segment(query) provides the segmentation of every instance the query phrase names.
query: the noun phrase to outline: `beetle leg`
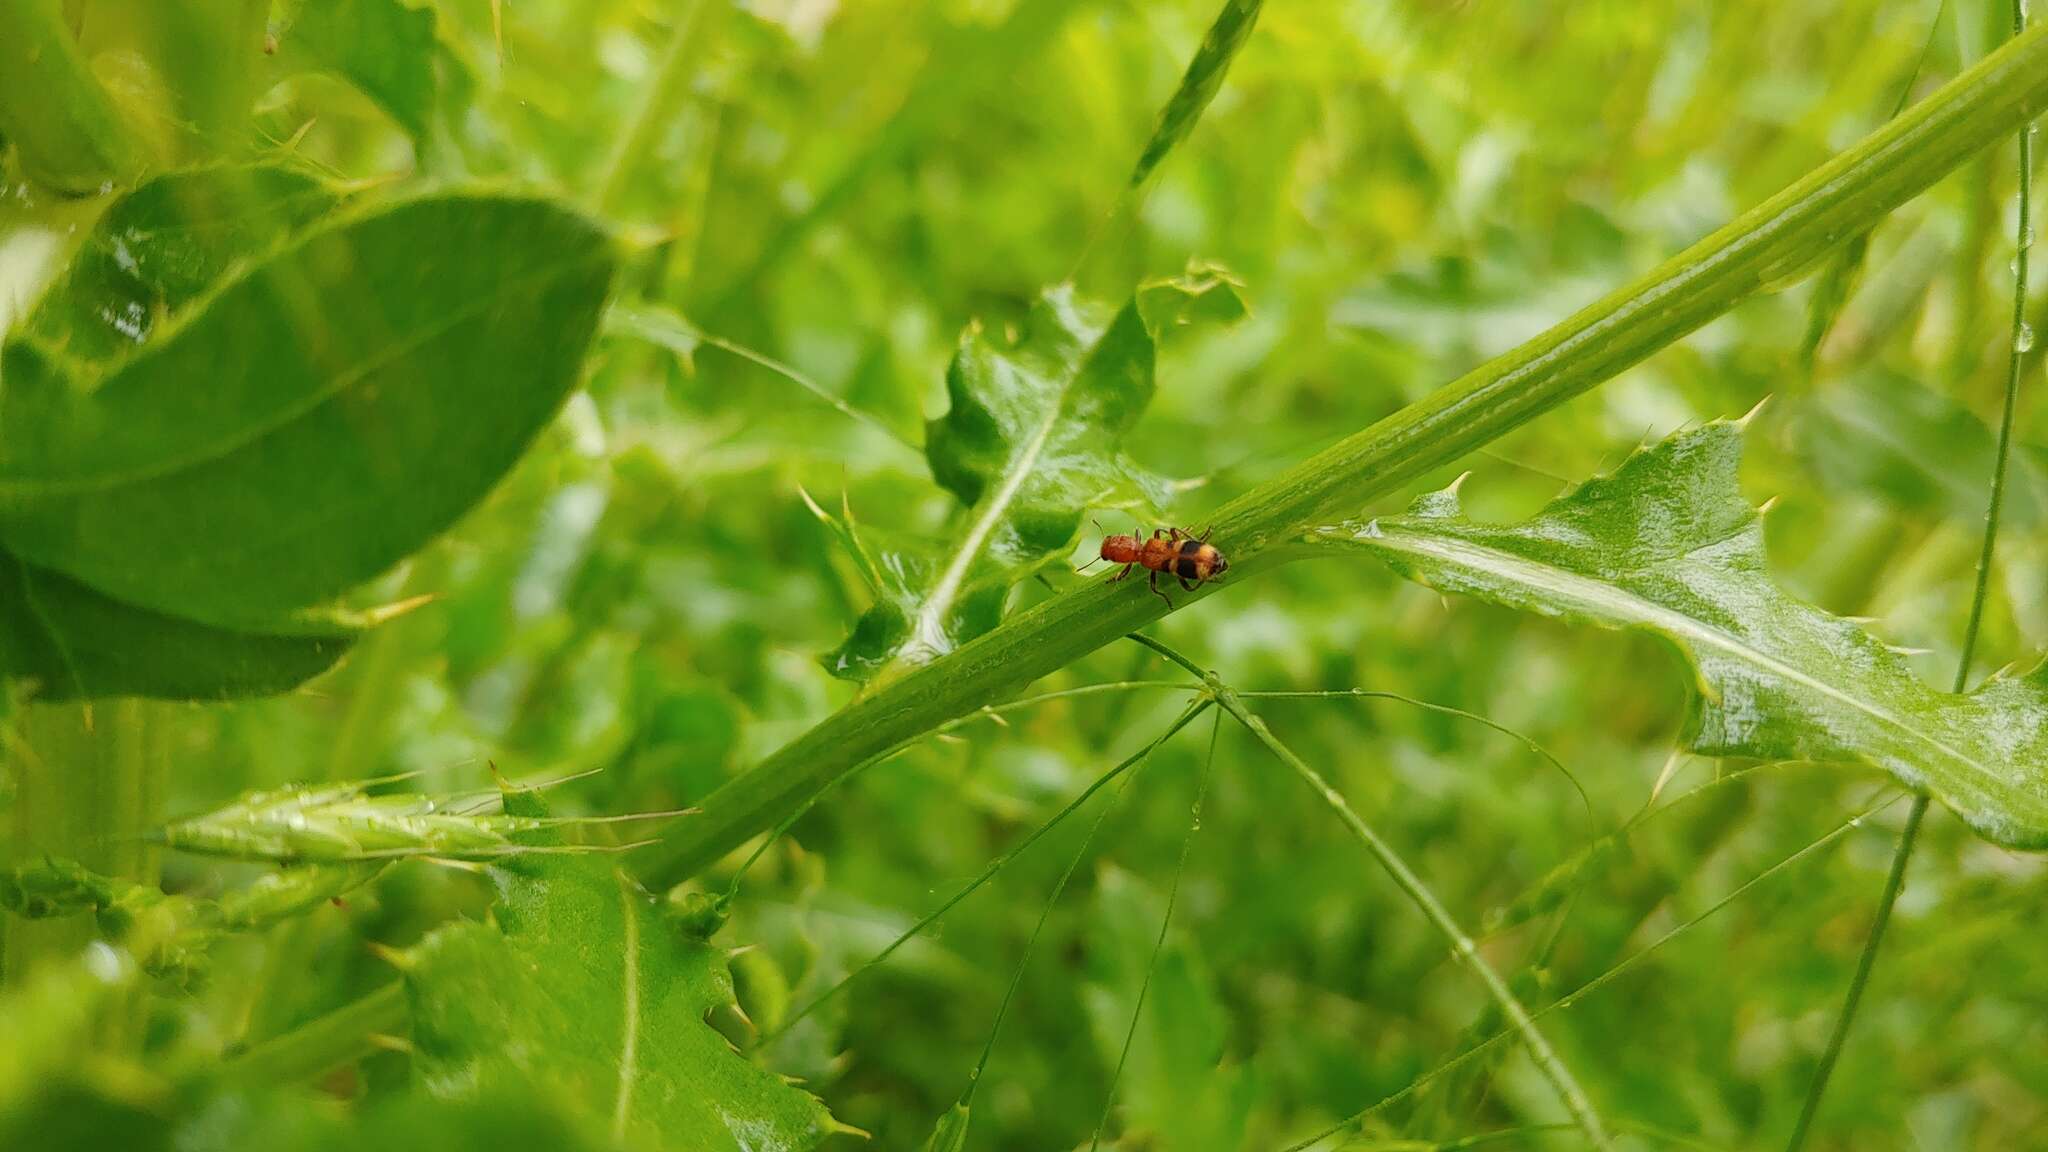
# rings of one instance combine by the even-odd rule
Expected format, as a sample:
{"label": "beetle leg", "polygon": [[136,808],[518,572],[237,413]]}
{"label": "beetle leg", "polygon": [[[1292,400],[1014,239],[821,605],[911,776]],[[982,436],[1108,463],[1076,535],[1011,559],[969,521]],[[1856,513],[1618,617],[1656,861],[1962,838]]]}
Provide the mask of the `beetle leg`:
{"label": "beetle leg", "polygon": [[1126,578],[1130,573],[1133,567],[1133,564],[1126,564],[1114,575],[1109,577],[1107,582],[1111,583],[1118,582]]}
{"label": "beetle leg", "polygon": [[1173,602],[1167,593],[1158,587],[1158,578],[1161,573],[1157,570],[1152,570],[1148,583],[1152,591],[1159,596],[1171,609]]}
{"label": "beetle leg", "polygon": [[1152,536],[1153,539],[1173,539],[1175,530],[1164,527],[1153,529]]}
{"label": "beetle leg", "polygon": [[1192,592],[1197,590],[1199,586],[1199,582],[1192,581],[1185,577],[1180,577],[1179,581],[1184,590]]}
{"label": "beetle leg", "polygon": [[1206,543],[1213,531],[1213,525],[1204,530],[1200,536],[1196,538],[1199,543]]}

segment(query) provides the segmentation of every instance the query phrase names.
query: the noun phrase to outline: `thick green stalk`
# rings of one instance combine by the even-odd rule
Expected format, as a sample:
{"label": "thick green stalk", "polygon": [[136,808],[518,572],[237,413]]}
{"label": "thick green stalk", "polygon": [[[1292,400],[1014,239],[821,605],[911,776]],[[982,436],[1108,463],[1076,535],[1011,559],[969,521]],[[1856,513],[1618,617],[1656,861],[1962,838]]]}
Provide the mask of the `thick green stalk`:
{"label": "thick green stalk", "polygon": [[[1646,275],[1522,345],[1234,501],[1218,512],[1213,538],[1232,558],[1233,582],[1288,558],[1286,547],[1311,526],[1348,513],[1584,392],[1686,335],[1749,296],[1784,282],[1834,246],[1863,231],[1982,148],[2022,125],[2048,100],[2048,32],[2038,28],[2016,39],[1854,147]],[[701,814],[682,822],[642,858],[645,877],[663,885],[688,877],[756,834],[772,828],[857,767],[1090,652],[1164,614],[1166,607],[1143,586],[1096,581],[1018,614],[991,633],[871,690],[705,800]],[[1177,601],[1182,606],[1210,592],[1207,588]]]}
{"label": "thick green stalk", "polygon": [[141,162],[142,150],[105,90],[94,76],[64,20],[60,0],[8,0],[0,5],[0,133],[15,146],[24,171],[37,181],[68,193],[89,193],[132,176]]}

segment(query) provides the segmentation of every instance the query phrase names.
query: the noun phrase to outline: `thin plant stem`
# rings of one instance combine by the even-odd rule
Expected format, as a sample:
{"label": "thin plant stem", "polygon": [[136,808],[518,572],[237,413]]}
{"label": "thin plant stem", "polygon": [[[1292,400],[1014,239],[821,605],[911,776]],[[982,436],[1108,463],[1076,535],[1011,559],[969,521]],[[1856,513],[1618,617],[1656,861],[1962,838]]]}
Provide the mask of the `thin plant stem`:
{"label": "thin plant stem", "polygon": [[1292,770],[1320,796],[1423,914],[1451,943],[1454,954],[1477,974],[1525,1045],[1535,1065],[1552,1084],[1569,1113],[1594,1147],[1604,1149],[1612,1142],[1595,1109],[1567,1067],[1535,1026],[1529,1013],[1437,897],[1393,848],[1352,808],[1340,792],[1277,737],[1214,672],[1202,670],[1194,662],[1156,639],[1135,633],[1130,637],[1203,678],[1211,697],[1273,755]]}
{"label": "thin plant stem", "polygon": [[1541,744],[1524,734],[1478,713],[1390,691],[1354,688],[1331,690],[1244,691],[1237,694],[1242,699],[1381,699],[1399,702],[1424,710],[1473,722],[1516,740],[1559,772],[1572,786],[1580,799],[1589,823],[1595,818],[1589,795],[1574,773]]}
{"label": "thin plant stem", "polygon": [[[1532,1022],[1557,1011],[1567,1009],[1632,969],[1684,933],[1701,924],[1755,888],[1836,841],[1898,801],[1902,794],[1896,792],[1843,820],[1831,830],[1744,882],[1698,913],[1567,994],[1531,1013]],[[1285,1147],[1281,1152],[1299,1152],[1360,1123],[1407,1098],[1487,1052],[1517,1033],[1511,1024],[1413,1080],[1398,1091],[1324,1129]]]}
{"label": "thin plant stem", "polygon": [[887,946],[761,1036],[761,1044],[773,1040],[837,995],[866,972],[886,961],[896,950],[934,924],[949,911],[992,879],[999,871],[1059,825],[1113,781],[1143,761],[1164,742],[1194,720],[1213,703],[1206,697],[1192,702],[1166,730],[1094,780],[1069,803],[1029,834],[1025,839],[990,862],[979,875],[890,942]]}
{"label": "thin plant stem", "polygon": [[[1970,606],[1952,691],[1961,694],[1967,687],[1989,592],[1991,570],[2005,497],[2022,364],[2031,343],[2025,319],[2030,248],[2033,240],[2031,220],[2032,130],[2030,123],[2018,130],[2018,202],[2011,319],[2008,346],[2008,365],[1992,480]],[[1918,833],[1931,801],[1925,792],[1915,795],[1896,846],[1879,903],[1844,1001],[1805,1098],[1787,1146],[1788,1152],[1798,1152],[1803,1146],[1864,995],[1918,839]],[[2025,0],[2012,0],[2012,31],[2015,38],[2026,33]]]}
{"label": "thin plant stem", "polygon": [[617,211],[619,198],[640,161],[652,148],[656,133],[665,126],[687,89],[692,72],[688,66],[698,55],[689,50],[699,47],[707,24],[706,9],[723,0],[688,0],[677,15],[653,81],[644,87],[645,95],[615,143],[597,187],[596,200],[599,209],[608,214]]}
{"label": "thin plant stem", "polygon": [[815,379],[791,365],[748,346],[706,331],[676,310],[658,304],[640,303],[612,305],[604,317],[606,332],[631,338],[666,349],[687,365],[702,346],[717,349],[785,379],[849,419],[878,432],[913,455],[922,456],[924,450],[878,416],[857,407]]}
{"label": "thin plant stem", "polygon": [[[991,1057],[1007,1012],[1021,986],[1036,944],[1065,889],[1087,856],[1120,799],[1127,793],[1137,777],[1135,773],[1125,778],[1111,802],[1103,807],[1048,897],[1000,1003],[982,1052],[970,1076],[970,1082],[958,1105],[964,1110],[969,1108]],[[1192,704],[1179,722],[1148,744],[1134,758],[1133,764],[1141,766],[1157,748],[1203,711],[1211,702],[1207,697]]]}
{"label": "thin plant stem", "polygon": [[1188,827],[1181,844],[1159,929],[1153,945],[1104,1102],[1103,1112],[1090,1143],[1090,1152],[1098,1147],[1112,1115],[1116,1090],[1130,1055],[1151,984],[1167,939],[1195,832],[1200,829],[1202,810],[1212,776],[1222,714],[1219,710],[1214,716],[1211,737],[1192,805]]}
{"label": "thin plant stem", "polygon": [[1340,792],[1282,742],[1225,687],[1215,688],[1218,704],[1324,799],[1415,905],[1451,943],[1455,954],[1478,976],[1517,1032],[1540,1072],[1549,1080],[1578,1126],[1597,1149],[1610,1147],[1610,1138],[1589,1099],[1516,996],[1442,904],[1399,855],[1346,801]]}
{"label": "thin plant stem", "polygon": [[[1529,1135],[1570,1131],[1576,1126],[1569,1123],[1552,1122],[1496,1130],[1443,1140],[1396,1138],[1366,1144],[1346,1145],[1347,1152],[1455,1152],[1502,1143],[1521,1144]],[[1671,1132],[1647,1124],[1616,1122],[1616,1129],[1645,1137],[1668,1146],[1702,1152],[1720,1152],[1715,1146],[1682,1134]]]}
{"label": "thin plant stem", "polygon": [[1875,917],[1859,957],[1848,993],[1810,1085],[1787,1148],[1795,1151],[1803,1146],[1822,1097],[1844,1045],[1849,1028],[1858,1010],[1878,953],[1879,948],[1903,885],[1904,876],[1917,842],[1918,832],[1928,807],[1928,796],[1919,792],[1914,797],[1892,858]]}
{"label": "thin plant stem", "polygon": [[405,1028],[409,1007],[402,982],[394,981],[363,997],[285,1033],[255,1045],[225,1060],[223,1070],[231,1076],[281,1084],[311,1080],[330,1070],[376,1051],[376,1037]]}

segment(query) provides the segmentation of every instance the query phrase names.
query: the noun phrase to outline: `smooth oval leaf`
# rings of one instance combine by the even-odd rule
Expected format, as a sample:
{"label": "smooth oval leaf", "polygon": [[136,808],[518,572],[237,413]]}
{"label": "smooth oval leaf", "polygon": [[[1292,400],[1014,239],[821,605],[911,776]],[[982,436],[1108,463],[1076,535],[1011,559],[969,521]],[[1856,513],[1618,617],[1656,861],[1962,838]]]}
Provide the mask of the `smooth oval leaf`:
{"label": "smooth oval leaf", "polygon": [[61,278],[47,292],[25,324],[25,336],[73,360],[99,363],[123,354],[146,342],[163,320],[201,295],[237,263],[260,255],[332,209],[340,199],[334,189],[298,169],[275,165],[244,165],[181,170],[153,177],[117,200],[100,217]]}
{"label": "smooth oval leaf", "polygon": [[39,342],[15,341],[0,362],[0,539],[23,557],[137,606],[223,625],[265,620],[338,595],[414,551],[483,496],[552,416],[576,380],[613,272],[613,245],[595,224],[546,200],[506,195],[447,193],[380,206],[325,222],[179,314],[140,352],[103,366],[79,363]]}
{"label": "smooth oval leaf", "polygon": [[1760,513],[1741,497],[1737,484],[1742,425],[1725,421],[1681,433],[1635,455],[1613,474],[1590,480],[1520,525],[1481,525],[1464,517],[1456,487],[1420,498],[1406,515],[1320,531],[1315,538],[1369,550],[1409,578],[1439,589],[1577,622],[1646,630],[1670,640],[1695,666],[1699,684],[1686,737],[1690,749],[1706,755],[1870,763],[1939,798],[1985,838],[2012,849],[2048,849],[2048,663],[2019,679],[1996,678],[1967,695],[1938,692],[1920,681],[1900,655],[1854,624],[1796,600],[1772,583],[1766,569]]}
{"label": "smooth oval leaf", "polygon": [[35,567],[0,549],[0,680],[27,682],[34,697],[50,701],[127,696],[193,700],[223,699],[288,691],[332,666],[353,644],[361,629],[338,620],[305,619],[248,631],[218,628],[117,602],[65,576]]}

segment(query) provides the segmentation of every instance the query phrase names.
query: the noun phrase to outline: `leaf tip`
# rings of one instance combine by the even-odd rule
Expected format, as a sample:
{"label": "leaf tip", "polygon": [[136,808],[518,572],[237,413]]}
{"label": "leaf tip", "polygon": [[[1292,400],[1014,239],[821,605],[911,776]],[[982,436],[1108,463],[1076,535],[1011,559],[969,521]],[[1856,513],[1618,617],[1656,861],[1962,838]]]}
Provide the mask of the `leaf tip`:
{"label": "leaf tip", "polygon": [[873,1134],[869,1131],[843,1122],[832,1116],[828,1115],[823,1118],[822,1126],[827,1136],[844,1135],[855,1137],[864,1140],[872,1140]]}
{"label": "leaf tip", "polygon": [[800,498],[813,515],[820,521],[828,524],[832,523],[832,517],[815,500],[801,483],[797,487]]}
{"label": "leaf tip", "polygon": [[366,628],[373,628],[410,613],[438,599],[437,594],[427,593],[367,609],[355,615],[355,620]]}
{"label": "leaf tip", "polygon": [[409,973],[417,967],[417,958],[409,951],[393,948],[378,941],[367,941],[365,946],[369,953],[403,974]]}

